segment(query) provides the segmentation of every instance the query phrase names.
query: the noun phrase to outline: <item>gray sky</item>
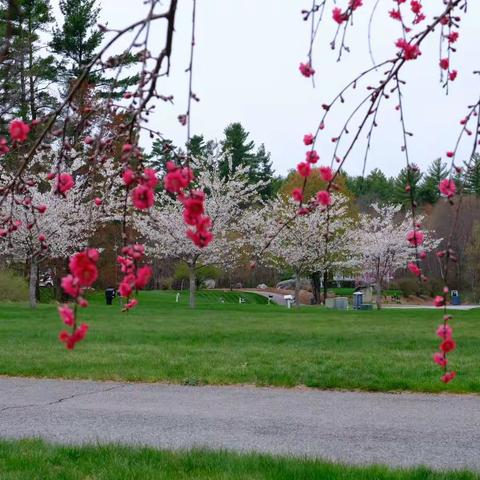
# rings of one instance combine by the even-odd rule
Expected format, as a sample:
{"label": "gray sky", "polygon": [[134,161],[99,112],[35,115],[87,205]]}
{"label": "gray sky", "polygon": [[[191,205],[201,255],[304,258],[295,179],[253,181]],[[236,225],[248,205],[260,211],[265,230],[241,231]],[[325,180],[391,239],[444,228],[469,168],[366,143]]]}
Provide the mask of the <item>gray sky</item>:
{"label": "gray sky", "polygon": [[[197,0],[197,42],[194,75],[194,91],[202,100],[195,104],[192,113],[192,132],[205,135],[207,139],[220,139],[226,124],[237,121],[242,123],[257,144],[263,143],[271,153],[275,170],[283,174],[304,158],[303,134],[315,131],[322,113],[321,104],[329,102],[337,92],[357,74],[371,65],[367,41],[368,7],[373,1],[367,0],[356,16],[354,28],[349,30],[347,41],[352,53],[344,55],[341,63],[336,63],[336,53],[330,50],[329,43],[333,36],[334,26],[329,11],[315,46],[316,88],[298,73],[298,63],[306,59],[309,37],[308,25],[301,19],[300,10],[311,4],[310,0]],[[408,129],[416,134],[409,142],[411,160],[424,167],[453,147],[460,129],[459,120],[465,115],[468,105],[476,101],[480,92],[480,81],[471,72],[479,67],[479,33],[480,1],[469,1],[469,12],[462,24],[457,52],[452,59],[452,66],[460,72],[447,98],[439,82],[438,53],[439,31],[422,48],[423,55],[416,61],[409,62],[405,71],[405,112]],[[160,104],[151,125],[179,145],[185,142],[186,129],[178,124],[177,115],[186,111],[187,79],[185,72],[188,61],[190,30],[191,0],[179,0],[171,78],[162,81],[161,93],[175,95],[175,106]],[[401,133],[395,99],[383,105],[366,170],[380,167],[387,175],[395,175],[406,164],[401,150]],[[379,5],[374,21],[373,48],[376,62],[394,56],[394,41],[401,36],[399,24],[386,16],[393,4],[391,0],[382,0]],[[101,0],[101,20],[113,27],[122,27],[140,17],[145,8],[142,0]],[[347,96],[345,105],[330,117],[318,146],[321,163],[330,163],[332,148],[330,138],[337,135],[348,113],[365,92],[365,83],[359,85],[355,94]],[[346,170],[353,174],[361,173],[363,161],[362,141],[346,163]],[[163,45],[163,30],[159,23],[152,32],[160,36],[159,45]],[[437,12],[427,1],[424,10],[429,17]],[[58,18],[58,0],[52,0]],[[465,153],[471,149],[471,142],[465,145]]]}

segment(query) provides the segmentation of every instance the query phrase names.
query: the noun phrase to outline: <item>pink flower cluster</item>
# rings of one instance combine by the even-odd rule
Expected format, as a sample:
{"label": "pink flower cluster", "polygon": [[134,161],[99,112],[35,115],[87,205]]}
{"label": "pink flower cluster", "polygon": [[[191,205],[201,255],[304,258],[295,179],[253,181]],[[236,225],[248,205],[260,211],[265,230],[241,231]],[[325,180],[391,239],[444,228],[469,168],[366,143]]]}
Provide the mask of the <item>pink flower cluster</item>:
{"label": "pink flower cluster", "polygon": [[177,195],[177,199],[182,203],[184,208],[183,217],[185,224],[193,228],[188,228],[186,232],[187,237],[191,239],[194,244],[200,248],[203,248],[209,245],[213,239],[213,234],[211,231],[212,224],[209,216],[205,214],[205,193],[200,190],[191,190],[187,193],[184,192],[190,185],[194,178],[193,171],[188,167],[180,167],[170,160],[167,164],[167,173],[164,179],[164,185],[166,190]]}
{"label": "pink flower cluster", "polygon": [[70,308],[68,305],[63,305],[58,308],[59,314],[64,324],[72,328],[72,332],[70,333],[64,330],[60,332],[59,339],[65,344],[68,349],[73,349],[76,343],[83,340],[88,330],[88,325],[83,323],[78,327],[76,315],[77,306],[84,308],[88,306],[88,301],[83,297],[84,287],[89,287],[94,283],[98,276],[97,263],[99,259],[99,253],[97,249],[88,248],[83,251],[70,256],[69,265],[70,274],[62,278],[61,283],[63,291],[74,299],[75,305],[75,309]]}
{"label": "pink flower cluster", "polygon": [[453,179],[444,179],[440,181],[439,185],[439,189],[440,193],[449,199],[451,199],[456,193],[456,185]]}
{"label": "pink flower cluster", "polygon": [[123,182],[128,188],[132,187],[131,196],[132,201],[135,207],[141,210],[150,209],[154,203],[154,191],[158,183],[158,179],[155,170],[146,167],[141,174],[137,174],[129,168],[126,168],[122,175]]}
{"label": "pink flower cluster", "polygon": [[[297,164],[297,171],[301,177],[305,178],[305,181],[312,173],[312,165],[314,165],[321,159],[316,150],[312,149],[306,152],[305,161],[301,162]],[[325,166],[320,166],[318,172],[322,180],[330,186],[335,176],[331,167]],[[331,204],[331,196],[328,189],[317,192],[316,197],[316,204],[325,207]],[[303,203],[304,199],[303,189],[297,188],[294,188],[291,194],[295,202]],[[303,140],[304,146],[313,145],[315,138],[312,134],[305,134]],[[308,213],[309,209],[300,208],[298,214],[304,214]]]}
{"label": "pink flower cluster", "polygon": [[348,21],[353,11],[363,5],[363,0],[350,0],[348,8],[343,12],[339,7],[335,7],[332,12],[332,17],[334,21],[340,25],[344,22]]}
{"label": "pink flower cluster", "polygon": [[133,244],[135,245],[124,247],[122,249],[122,254],[116,258],[121,270],[124,275],[118,289],[120,296],[127,299],[127,302],[123,310],[129,310],[137,305],[138,301],[134,298],[130,298],[134,290],[140,290],[146,287],[152,276],[152,270],[150,266],[146,265],[139,267],[138,262],[142,260],[145,254],[145,249],[143,244]]}
{"label": "pink flower cluster", "polygon": [[[444,369],[444,373],[441,378],[444,383],[448,383],[456,377],[456,371],[447,371],[447,365],[448,363],[447,354],[456,348],[456,342],[452,339],[453,330],[448,323],[452,318],[452,316],[445,314],[444,317],[444,323],[437,328],[436,334],[442,341],[439,346],[439,352],[434,353],[433,357],[433,361],[438,365]],[[442,305],[445,304],[443,300]]]}
{"label": "pink flower cluster", "polygon": [[[9,127],[9,134],[12,142],[16,142],[21,143],[26,141],[28,137],[30,130],[30,126],[26,123],[19,119],[15,119],[10,122]],[[0,155],[6,155],[10,150],[7,139],[3,137],[0,137]]]}

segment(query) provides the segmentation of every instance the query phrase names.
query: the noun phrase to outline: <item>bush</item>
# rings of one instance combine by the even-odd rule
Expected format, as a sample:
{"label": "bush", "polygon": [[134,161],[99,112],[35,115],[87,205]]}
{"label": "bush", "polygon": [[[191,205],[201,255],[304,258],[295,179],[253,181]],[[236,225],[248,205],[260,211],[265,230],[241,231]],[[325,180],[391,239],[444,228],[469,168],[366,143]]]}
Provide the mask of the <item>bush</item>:
{"label": "bush", "polygon": [[417,294],[419,290],[419,286],[417,280],[413,278],[405,278],[398,281],[398,287],[402,293],[403,296],[406,297],[411,296]]}
{"label": "bush", "polygon": [[28,301],[28,285],[26,280],[22,277],[9,270],[0,270],[0,301],[21,302]]}

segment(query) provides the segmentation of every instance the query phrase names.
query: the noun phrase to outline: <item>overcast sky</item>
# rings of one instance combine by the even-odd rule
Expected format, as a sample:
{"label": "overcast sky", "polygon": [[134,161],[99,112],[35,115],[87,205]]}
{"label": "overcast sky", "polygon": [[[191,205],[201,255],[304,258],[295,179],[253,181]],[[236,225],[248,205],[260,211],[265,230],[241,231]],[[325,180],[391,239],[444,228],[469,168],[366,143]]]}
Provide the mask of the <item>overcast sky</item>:
{"label": "overcast sky", "polygon": [[[201,100],[192,110],[192,131],[211,139],[221,139],[224,127],[232,122],[241,122],[257,144],[263,143],[271,154],[275,170],[282,175],[304,158],[303,134],[315,130],[322,112],[320,104],[329,102],[340,89],[362,70],[371,66],[367,41],[369,6],[374,0],[365,0],[347,37],[351,53],[345,54],[341,63],[336,63],[336,54],[328,48],[335,28],[329,12],[315,47],[316,88],[298,73],[298,63],[305,60],[308,47],[309,31],[300,14],[301,9],[311,4],[310,0],[197,0],[197,36],[194,73],[194,90]],[[480,81],[471,72],[479,68],[479,37],[480,1],[469,1],[469,11],[462,25],[457,53],[452,57],[452,64],[459,72],[459,77],[451,86],[450,94],[446,98],[439,82],[438,55],[438,32],[422,47],[423,57],[408,64],[403,78],[408,82],[405,88],[405,108],[407,127],[416,134],[410,141],[411,159],[423,168],[452,148],[459,132],[459,119],[464,116],[468,105],[476,101],[480,92]],[[176,116],[186,111],[188,50],[190,32],[191,0],[179,0],[171,78],[162,82],[161,93],[175,95],[175,106],[160,105],[151,125],[179,145],[185,142],[186,130],[177,123]],[[384,104],[375,134],[366,172],[379,166],[387,175],[396,175],[406,162],[400,150],[402,142],[398,114],[395,110],[396,99]],[[377,61],[392,57],[395,51],[394,42],[400,35],[399,24],[388,18],[386,13],[393,5],[391,0],[381,0],[373,21],[373,52]],[[122,27],[140,17],[145,9],[142,0],[101,0],[101,21],[113,28]],[[330,137],[336,136],[351,108],[365,91],[363,83],[354,95],[347,95],[345,107],[333,113],[323,133],[318,149],[322,162],[330,163],[332,148]],[[346,170],[353,174],[361,174],[363,162],[363,145],[359,144],[346,165]],[[152,32],[159,37],[159,46],[163,45],[163,30],[159,23]],[[425,2],[425,14],[433,14],[431,2]],[[57,0],[52,0],[56,15],[61,22]]]}

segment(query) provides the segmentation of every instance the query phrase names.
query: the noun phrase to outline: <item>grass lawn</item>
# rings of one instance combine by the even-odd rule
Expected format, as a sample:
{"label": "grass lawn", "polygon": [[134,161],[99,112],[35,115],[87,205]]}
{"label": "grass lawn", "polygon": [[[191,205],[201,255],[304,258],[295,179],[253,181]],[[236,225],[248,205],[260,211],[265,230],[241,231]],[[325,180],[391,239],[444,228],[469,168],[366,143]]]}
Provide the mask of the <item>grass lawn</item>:
{"label": "grass lawn", "polygon": [[353,467],[312,460],[291,459],[254,454],[242,455],[224,452],[193,451],[183,452],[172,452],[111,446],[84,447],[66,446],[52,446],[39,441],[26,441],[14,442],[0,441],[0,479],[5,480],[119,480],[180,479],[199,480],[203,479],[224,480],[258,480],[263,479],[280,480],[284,479],[307,480],[317,479],[326,480],[462,480],[479,479],[477,475],[467,472],[435,473],[425,468],[406,470],[393,470],[378,466],[368,467]]}
{"label": "grass lawn", "polygon": [[[430,310],[394,310],[355,312],[342,312],[306,306],[299,310],[265,304],[263,298],[241,293],[250,303],[239,305],[236,294],[211,293],[199,295],[199,307],[192,312],[187,305],[187,294],[183,294],[180,303],[175,303],[175,292],[141,292],[139,306],[132,312],[123,315],[117,306],[106,306],[101,296],[94,297],[89,308],[81,311],[82,319],[91,325],[87,338],[72,351],[67,351],[57,338],[62,326],[54,305],[42,305],[34,312],[26,306],[7,304],[0,305],[0,374],[5,375],[139,381],[163,381],[188,384],[247,384],[289,386],[301,385],[330,389],[358,389],[376,391],[403,390],[423,391],[480,392],[480,314],[479,310],[456,312],[452,323],[458,347],[450,356],[452,367],[458,371],[458,379],[446,386],[439,381],[440,371],[430,359],[439,342],[434,332],[442,317],[441,312]],[[221,295],[227,303],[218,303]]]}

